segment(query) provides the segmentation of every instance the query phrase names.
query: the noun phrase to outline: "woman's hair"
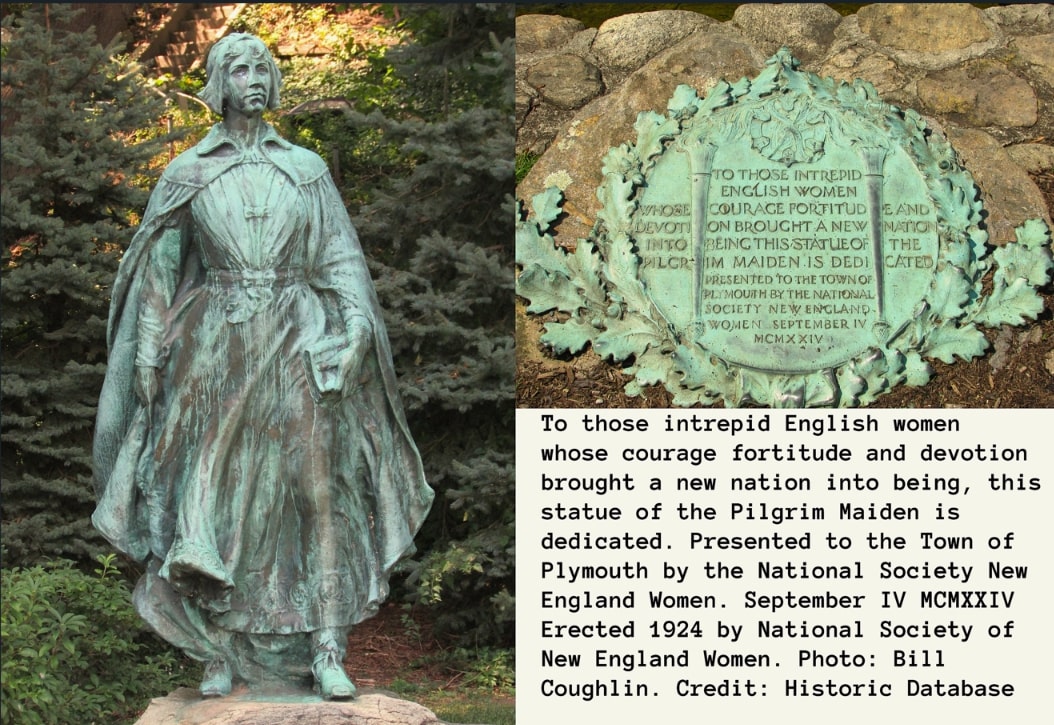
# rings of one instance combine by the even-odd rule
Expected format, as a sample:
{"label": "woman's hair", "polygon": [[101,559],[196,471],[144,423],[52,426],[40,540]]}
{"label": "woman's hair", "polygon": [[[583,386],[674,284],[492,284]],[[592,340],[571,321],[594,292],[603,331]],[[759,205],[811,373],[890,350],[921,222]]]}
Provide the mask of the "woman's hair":
{"label": "woman's hair", "polygon": [[225,113],[224,78],[232,60],[247,48],[254,59],[265,59],[270,69],[271,86],[268,90],[268,109],[274,110],[279,107],[279,90],[281,82],[281,74],[273,58],[264,43],[258,37],[245,33],[233,33],[215,42],[209,53],[206,66],[207,83],[198,95],[212,110],[221,115]]}

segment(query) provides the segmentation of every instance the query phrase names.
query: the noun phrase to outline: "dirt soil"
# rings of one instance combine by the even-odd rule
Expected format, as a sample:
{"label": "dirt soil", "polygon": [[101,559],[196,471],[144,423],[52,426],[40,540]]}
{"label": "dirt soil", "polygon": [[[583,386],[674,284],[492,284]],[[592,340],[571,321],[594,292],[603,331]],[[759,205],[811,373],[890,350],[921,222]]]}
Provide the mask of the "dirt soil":
{"label": "dirt soil", "polygon": [[[1054,281],[1041,288],[1046,307],[1035,324],[984,331],[991,347],[984,355],[969,361],[958,361],[951,365],[930,360],[934,373],[929,383],[920,387],[900,386],[877,400],[871,407],[920,408],[1054,408]],[[653,408],[672,407],[672,397],[661,385],[646,389],[643,396],[629,397],[622,388],[631,380],[617,366],[603,361],[591,349],[554,369],[551,360],[541,361],[546,352],[525,351],[520,354],[516,382],[517,406],[527,408]],[[1032,175],[1045,197],[1050,214],[1054,217],[1054,170]]]}
{"label": "dirt soil", "polygon": [[408,611],[400,604],[389,602],[383,605],[377,615],[353,627],[349,637],[347,655],[345,665],[349,675],[358,687],[390,689],[393,682],[397,680],[430,687],[454,687],[463,675],[436,660],[445,647],[434,637],[430,619],[426,610],[420,607]]}

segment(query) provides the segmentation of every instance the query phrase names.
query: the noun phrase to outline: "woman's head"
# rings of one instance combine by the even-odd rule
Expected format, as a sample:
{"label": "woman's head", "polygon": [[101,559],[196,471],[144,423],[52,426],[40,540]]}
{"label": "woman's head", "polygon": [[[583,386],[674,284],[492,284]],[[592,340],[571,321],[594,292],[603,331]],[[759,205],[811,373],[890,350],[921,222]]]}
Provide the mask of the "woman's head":
{"label": "woman's head", "polygon": [[267,108],[272,110],[279,107],[279,91],[281,80],[281,75],[274,60],[267,48],[259,38],[250,34],[242,33],[233,33],[216,42],[209,52],[206,66],[207,84],[198,95],[212,110],[221,115],[225,115],[227,100],[227,78],[231,64],[237,58],[245,54],[267,65],[269,70],[269,86],[267,90]]}

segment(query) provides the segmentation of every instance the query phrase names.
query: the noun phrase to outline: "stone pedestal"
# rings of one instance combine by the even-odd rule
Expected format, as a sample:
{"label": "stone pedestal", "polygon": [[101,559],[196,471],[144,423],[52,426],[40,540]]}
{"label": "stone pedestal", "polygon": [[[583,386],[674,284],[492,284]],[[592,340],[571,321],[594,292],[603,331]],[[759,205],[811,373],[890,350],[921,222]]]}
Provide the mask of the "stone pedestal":
{"label": "stone pedestal", "polygon": [[352,701],[326,701],[308,691],[294,690],[280,693],[251,691],[244,687],[223,698],[203,699],[195,689],[181,688],[164,697],[154,699],[142,717],[137,721],[137,725],[288,725],[292,723],[309,722],[313,725],[441,725],[441,721],[429,710],[421,705],[374,691],[363,691]]}

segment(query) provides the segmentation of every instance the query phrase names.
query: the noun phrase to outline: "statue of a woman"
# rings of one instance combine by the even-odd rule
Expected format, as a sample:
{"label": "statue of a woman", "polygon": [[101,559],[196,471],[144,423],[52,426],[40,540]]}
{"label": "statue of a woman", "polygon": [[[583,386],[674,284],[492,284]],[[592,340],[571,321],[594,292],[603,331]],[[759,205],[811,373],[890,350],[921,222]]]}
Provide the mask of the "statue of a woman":
{"label": "statue of a woman", "polygon": [[373,614],[387,595],[389,574],[398,560],[414,551],[412,540],[433,500],[398,397],[387,336],[359,242],[325,164],[316,154],[285,142],[261,116],[278,105],[280,73],[261,40],[237,33],[218,41],[209,54],[203,99],[223,117],[202,142],[170,163],[154,191],[140,227],[124,257],[113,288],[109,325],[110,358],[97,420],[95,462],[99,504],[92,521],[118,549],[146,565],[133,597],[139,613],[161,636],[207,664],[201,690],[206,697],[228,694],[234,676],[253,684],[312,675],[323,698],[348,698],[356,692],[342,665],[349,627]]}

